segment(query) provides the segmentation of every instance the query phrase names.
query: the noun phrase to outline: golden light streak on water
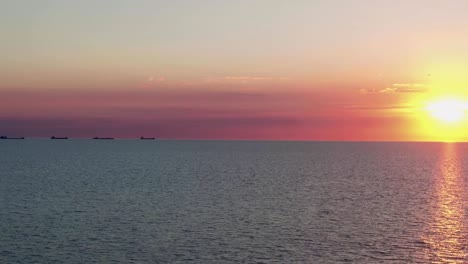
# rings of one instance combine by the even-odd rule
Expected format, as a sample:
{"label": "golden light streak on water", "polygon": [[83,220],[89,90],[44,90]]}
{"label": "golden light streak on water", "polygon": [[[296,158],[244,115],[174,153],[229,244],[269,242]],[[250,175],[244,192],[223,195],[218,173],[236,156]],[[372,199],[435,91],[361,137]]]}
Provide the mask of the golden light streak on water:
{"label": "golden light streak on water", "polygon": [[465,191],[462,171],[460,167],[459,156],[457,152],[457,145],[453,143],[446,143],[443,147],[443,152],[440,159],[439,168],[440,173],[436,178],[436,192],[434,205],[432,206],[433,214],[432,220],[427,231],[427,236],[424,240],[428,245],[426,255],[432,263],[466,263],[468,256],[468,247],[464,230],[464,201],[463,196]]}

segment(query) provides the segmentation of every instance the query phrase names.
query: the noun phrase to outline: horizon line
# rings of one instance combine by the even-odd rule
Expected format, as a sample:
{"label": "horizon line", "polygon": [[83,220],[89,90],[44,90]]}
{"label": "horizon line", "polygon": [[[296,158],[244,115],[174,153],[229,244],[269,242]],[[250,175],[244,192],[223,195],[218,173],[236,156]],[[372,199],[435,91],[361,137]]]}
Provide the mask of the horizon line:
{"label": "horizon line", "polygon": [[[334,143],[332,142],[353,143],[468,143],[468,141],[447,141],[425,140],[331,140],[309,139],[220,139],[212,138],[214,139],[186,138],[163,138],[153,137],[159,141],[253,141],[276,142],[327,142]],[[24,138],[24,140],[28,139],[39,140],[51,140],[51,137],[19,136]],[[116,140],[141,140],[141,137],[109,137]],[[82,140],[93,139],[93,137],[67,137],[67,140],[74,140],[72,139]]]}

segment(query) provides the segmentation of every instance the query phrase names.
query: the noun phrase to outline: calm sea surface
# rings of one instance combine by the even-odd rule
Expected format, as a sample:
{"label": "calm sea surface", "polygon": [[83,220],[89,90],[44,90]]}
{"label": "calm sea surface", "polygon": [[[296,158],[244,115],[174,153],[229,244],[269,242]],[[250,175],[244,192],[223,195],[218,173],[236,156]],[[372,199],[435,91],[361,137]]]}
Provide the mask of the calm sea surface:
{"label": "calm sea surface", "polygon": [[307,263],[342,263],[346,262],[369,263],[468,263],[468,144],[415,143],[261,142],[224,141],[56,140],[0,140],[0,263]]}

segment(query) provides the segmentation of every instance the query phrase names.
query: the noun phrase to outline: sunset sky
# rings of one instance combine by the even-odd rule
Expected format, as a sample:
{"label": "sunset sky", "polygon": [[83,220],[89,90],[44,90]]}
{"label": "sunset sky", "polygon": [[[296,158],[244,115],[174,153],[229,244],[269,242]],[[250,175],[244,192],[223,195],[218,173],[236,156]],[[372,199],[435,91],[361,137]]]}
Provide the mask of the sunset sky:
{"label": "sunset sky", "polygon": [[[242,0],[235,1],[181,0],[164,1],[150,0],[77,1],[59,0],[8,0],[0,2],[0,134],[10,136],[43,137],[58,136],[82,137],[105,136],[124,137],[154,136],[159,138],[196,139],[339,140],[418,141],[468,141],[468,33],[468,1],[440,0],[388,1],[362,0],[349,1],[337,0],[318,1]],[[459,117],[455,123],[438,118],[439,113],[456,104]],[[441,99],[450,102],[432,111]]]}

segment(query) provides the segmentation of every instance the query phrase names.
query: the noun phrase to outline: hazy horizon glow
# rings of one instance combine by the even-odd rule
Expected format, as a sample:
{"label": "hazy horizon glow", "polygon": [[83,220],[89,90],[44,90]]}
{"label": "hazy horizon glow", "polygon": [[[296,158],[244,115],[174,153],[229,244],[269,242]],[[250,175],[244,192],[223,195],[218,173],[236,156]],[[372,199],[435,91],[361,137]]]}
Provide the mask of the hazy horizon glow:
{"label": "hazy horizon glow", "polygon": [[355,1],[296,1],[262,0],[229,2],[209,1],[143,1],[117,0],[110,3],[91,1],[5,1],[0,4],[2,42],[0,68],[0,135],[47,137],[51,135],[77,137],[107,136],[124,137],[154,136],[164,138],[199,139],[337,140],[418,141],[468,141],[468,136],[463,133],[468,127],[467,109],[460,111],[457,123],[439,123],[427,109],[427,105],[442,98],[450,97],[468,103],[468,40],[467,36],[468,18],[465,14],[468,4],[464,1],[393,1],[385,3],[367,0]]}

